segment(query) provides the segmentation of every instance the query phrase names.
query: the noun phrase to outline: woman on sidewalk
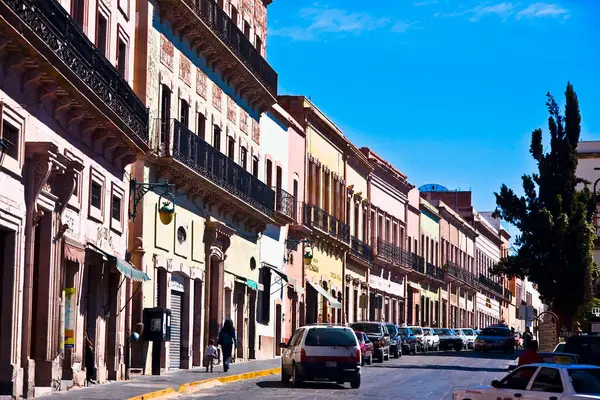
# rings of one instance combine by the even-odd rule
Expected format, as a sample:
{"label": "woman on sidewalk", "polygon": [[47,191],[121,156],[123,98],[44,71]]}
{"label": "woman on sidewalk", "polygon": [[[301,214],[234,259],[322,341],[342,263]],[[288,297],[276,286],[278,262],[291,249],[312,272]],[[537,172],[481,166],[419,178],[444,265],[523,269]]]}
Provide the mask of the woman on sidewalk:
{"label": "woman on sidewalk", "polygon": [[232,354],[234,348],[237,348],[237,341],[236,332],[233,323],[231,319],[226,319],[223,326],[220,331],[218,337],[218,344],[222,347],[223,362],[224,372],[227,372],[229,368],[229,365]]}

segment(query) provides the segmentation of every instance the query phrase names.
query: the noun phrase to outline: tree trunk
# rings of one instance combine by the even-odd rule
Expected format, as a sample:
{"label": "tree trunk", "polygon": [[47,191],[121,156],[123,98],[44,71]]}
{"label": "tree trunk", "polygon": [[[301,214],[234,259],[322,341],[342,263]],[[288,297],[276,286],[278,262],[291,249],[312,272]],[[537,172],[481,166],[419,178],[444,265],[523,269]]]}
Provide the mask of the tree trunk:
{"label": "tree trunk", "polygon": [[570,309],[563,310],[557,307],[553,307],[553,311],[555,312],[559,319],[559,325],[561,329],[567,332],[574,332],[573,327],[574,311]]}

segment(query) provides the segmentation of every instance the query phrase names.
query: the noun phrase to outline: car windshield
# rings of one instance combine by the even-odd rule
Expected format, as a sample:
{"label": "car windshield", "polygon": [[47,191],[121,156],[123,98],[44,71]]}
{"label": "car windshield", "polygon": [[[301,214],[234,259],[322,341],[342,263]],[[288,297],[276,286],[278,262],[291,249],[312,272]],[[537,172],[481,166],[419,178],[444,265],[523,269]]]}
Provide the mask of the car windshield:
{"label": "car windshield", "polygon": [[503,337],[511,336],[510,330],[503,328],[486,328],[481,331],[480,335],[484,336],[488,336]]}
{"label": "car windshield", "polygon": [[399,335],[404,336],[408,336],[410,334],[410,330],[407,328],[400,328],[399,331]]}
{"label": "car windshield", "polygon": [[423,333],[422,329],[418,327],[413,327],[415,328],[411,328],[411,329],[415,335],[422,335]]}
{"label": "car windshield", "polygon": [[368,333],[372,333],[380,335],[382,334],[382,330],[380,325],[378,324],[360,323],[356,323],[351,325],[351,327],[355,330],[363,331],[364,332],[368,334]]}
{"label": "car windshield", "polygon": [[364,340],[363,335],[364,334],[355,332],[356,337],[358,341],[362,343]]}
{"label": "car windshield", "polygon": [[431,330],[427,328],[426,328],[424,329],[423,330],[424,334],[427,335],[431,334]]}
{"label": "car windshield", "polygon": [[453,333],[450,329],[446,329],[445,328],[441,329],[437,329],[436,331],[438,335],[453,335]]}
{"label": "car windshield", "polygon": [[333,328],[313,328],[308,331],[305,341],[306,346],[356,346],[356,338],[354,333],[351,329],[343,328],[345,329]]}
{"label": "car windshield", "polygon": [[474,331],[470,329],[463,329],[462,331],[464,335],[470,336],[474,335]]}
{"label": "car windshield", "polygon": [[387,328],[390,334],[394,335],[397,334],[397,329],[396,325],[391,324],[387,324]]}
{"label": "car windshield", "polygon": [[600,369],[593,369],[569,369],[568,372],[570,378],[574,389],[576,393],[581,394],[597,395],[600,394]]}
{"label": "car windshield", "polygon": [[566,343],[562,351],[568,353],[579,354],[581,358],[582,363],[596,365],[600,365],[600,342],[597,337],[573,336]]}

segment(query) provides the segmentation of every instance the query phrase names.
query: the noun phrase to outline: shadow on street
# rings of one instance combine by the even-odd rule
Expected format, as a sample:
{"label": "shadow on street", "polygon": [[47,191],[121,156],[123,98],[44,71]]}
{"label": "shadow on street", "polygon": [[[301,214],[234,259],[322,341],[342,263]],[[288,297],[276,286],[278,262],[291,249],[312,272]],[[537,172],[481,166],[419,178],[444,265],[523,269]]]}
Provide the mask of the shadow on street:
{"label": "shadow on street", "polygon": [[505,368],[477,367],[472,367],[456,365],[429,365],[425,364],[417,365],[392,365],[381,364],[371,367],[374,368],[379,368],[402,369],[419,369],[442,370],[464,371],[473,372],[505,372],[508,370]]}
{"label": "shadow on street", "polygon": [[[338,384],[329,382],[302,382],[297,389],[319,389],[342,390],[348,390],[348,388]],[[263,381],[255,383],[259,388],[279,389],[287,389],[292,387],[292,385],[284,383],[280,381]]]}

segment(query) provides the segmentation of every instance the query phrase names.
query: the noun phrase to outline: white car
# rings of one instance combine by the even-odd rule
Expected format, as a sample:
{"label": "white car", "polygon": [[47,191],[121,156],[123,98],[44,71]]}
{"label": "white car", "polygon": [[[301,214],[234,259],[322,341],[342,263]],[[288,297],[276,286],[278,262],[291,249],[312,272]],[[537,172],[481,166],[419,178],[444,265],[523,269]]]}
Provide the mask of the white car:
{"label": "white car", "polygon": [[281,379],[285,384],[291,380],[295,388],[303,381],[333,381],[341,384],[348,381],[353,389],[359,388],[361,381],[361,356],[360,347],[356,336],[352,328],[340,326],[316,325],[300,327],[296,330],[288,343],[282,343],[281,370]]}
{"label": "white car", "polygon": [[423,328],[416,326],[411,326],[410,328],[414,335],[417,341],[417,351],[425,352],[427,351],[427,347],[425,344],[425,340],[423,330]]}
{"label": "white car", "polygon": [[428,327],[424,327],[423,330],[424,337],[425,343],[426,343],[429,350],[431,350],[438,351],[439,349],[440,338],[439,337],[436,333],[434,329]]}
{"label": "white car", "polygon": [[600,367],[580,364],[569,365],[555,364],[531,364],[519,367],[499,381],[495,380],[491,382],[491,386],[485,386],[456,391],[453,395],[453,400],[485,400],[508,399],[537,400],[565,400],[588,399],[600,399]]}
{"label": "white car", "polygon": [[463,329],[460,329],[461,333],[461,337],[463,340],[464,345],[465,343],[465,348],[469,349],[473,349],[474,347],[475,340],[477,335],[473,329],[466,328],[462,328]]}

